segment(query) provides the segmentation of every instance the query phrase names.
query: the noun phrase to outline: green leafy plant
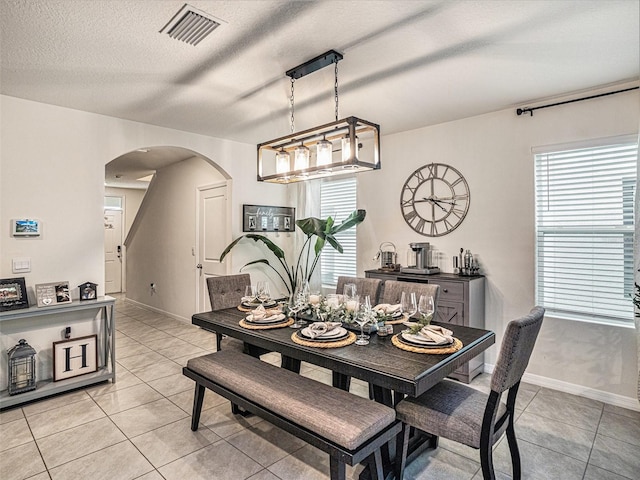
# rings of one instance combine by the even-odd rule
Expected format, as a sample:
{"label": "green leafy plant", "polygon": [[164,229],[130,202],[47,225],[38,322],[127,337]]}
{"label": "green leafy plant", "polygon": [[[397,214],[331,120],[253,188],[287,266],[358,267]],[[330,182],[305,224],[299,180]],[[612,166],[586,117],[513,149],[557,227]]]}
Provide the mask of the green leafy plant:
{"label": "green leafy plant", "polygon": [[294,223],[304,234],[306,238],[300,250],[295,264],[289,264],[282,249],[266,236],[252,233],[244,235],[236,239],[226,247],[220,258],[221,262],[235,246],[244,239],[252,240],[258,243],[262,243],[275,258],[276,262],[270,262],[266,257],[246,263],[240,270],[252,265],[263,264],[269,267],[275,272],[285,285],[289,294],[295,293],[297,287],[303,284],[304,280],[309,281],[318,263],[323,248],[328,244],[342,254],[344,249],[335,236],[339,233],[354,227],[365,219],[366,214],[365,210],[355,210],[346,219],[339,224],[335,224],[333,217],[323,219],[312,217],[298,220]]}

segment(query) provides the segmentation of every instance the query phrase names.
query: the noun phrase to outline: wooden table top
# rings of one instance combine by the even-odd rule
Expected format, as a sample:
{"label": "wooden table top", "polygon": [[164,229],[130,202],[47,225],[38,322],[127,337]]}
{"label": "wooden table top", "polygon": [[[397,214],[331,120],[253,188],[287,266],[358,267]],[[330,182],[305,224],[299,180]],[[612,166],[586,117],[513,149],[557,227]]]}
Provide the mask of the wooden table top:
{"label": "wooden table top", "polygon": [[[391,336],[382,337],[372,334],[369,345],[363,346],[351,345],[338,348],[322,348],[303,346],[293,342],[290,337],[296,330],[288,327],[264,330],[252,330],[241,327],[238,322],[248,314],[235,308],[201,313],[192,315],[192,323],[204,329],[233,337],[259,347],[278,352],[285,356],[313,364],[410,396],[417,396],[423,393],[450,374],[461,365],[481,353],[495,343],[495,334],[491,331],[456,325],[442,324],[453,331],[453,335],[463,343],[462,349],[455,353],[439,355],[408,352],[395,347],[391,341]],[[397,324],[394,328],[394,334],[406,327]]]}

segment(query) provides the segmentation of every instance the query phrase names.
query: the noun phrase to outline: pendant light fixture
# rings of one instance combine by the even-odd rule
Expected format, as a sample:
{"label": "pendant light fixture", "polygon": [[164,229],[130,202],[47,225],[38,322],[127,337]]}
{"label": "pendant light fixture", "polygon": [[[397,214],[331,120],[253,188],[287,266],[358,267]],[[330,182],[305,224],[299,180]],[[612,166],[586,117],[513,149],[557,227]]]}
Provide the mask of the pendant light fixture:
{"label": "pendant light fixture", "polygon": [[[339,120],[338,109],[338,63],[343,57],[341,53],[331,50],[286,72],[291,81],[290,111],[291,134],[258,145],[257,174],[258,181],[278,183],[289,183],[350,173],[368,171],[380,169],[380,129],[379,125],[352,116]],[[333,64],[335,73],[334,91],[335,107],[335,121],[299,132],[295,132],[294,99],[294,81],[306,75]]]}

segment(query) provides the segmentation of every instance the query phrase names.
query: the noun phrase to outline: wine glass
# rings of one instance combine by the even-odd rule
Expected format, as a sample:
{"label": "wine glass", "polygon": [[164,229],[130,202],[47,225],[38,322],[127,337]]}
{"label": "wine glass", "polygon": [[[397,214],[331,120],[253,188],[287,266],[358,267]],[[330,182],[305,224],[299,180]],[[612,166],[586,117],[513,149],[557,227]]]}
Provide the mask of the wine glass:
{"label": "wine glass", "polygon": [[243,300],[247,302],[247,303],[251,303],[255,301],[256,297],[256,291],[257,293],[256,285],[249,285],[245,286],[245,294]]}
{"label": "wine glass", "polygon": [[435,313],[435,308],[433,296],[424,294],[420,296],[418,306],[418,310],[422,317],[423,323],[429,324],[433,318],[433,314]]}
{"label": "wine glass", "polygon": [[269,283],[266,281],[258,281],[257,284],[256,290],[256,294],[258,298],[261,302],[267,302],[270,298],[270,290]]}
{"label": "wine glass", "polygon": [[345,298],[345,301],[356,296],[357,295],[357,291],[356,284],[352,283],[348,283],[344,285],[343,294]]}
{"label": "wine glass", "polygon": [[357,312],[354,318],[356,322],[360,327],[361,334],[358,338],[355,343],[357,345],[369,345],[369,340],[367,336],[365,336],[363,328],[365,324],[369,323],[373,319],[371,312],[369,302],[369,311],[367,307],[365,302],[359,312]]}
{"label": "wine glass", "polygon": [[408,293],[406,292],[402,292],[401,299],[401,305],[402,311],[407,317],[407,319],[411,318],[417,311],[417,307],[416,296],[415,292]]}
{"label": "wine glass", "polygon": [[289,312],[294,314],[294,323],[289,326],[292,328],[300,328],[308,323],[304,320],[298,319],[297,315],[299,311],[303,309],[306,304],[303,293],[301,291],[291,295],[289,298],[289,302],[288,307]]}
{"label": "wine glass", "polygon": [[[365,315],[371,320],[373,319],[373,310],[369,295],[365,295],[364,298],[363,302],[361,302],[361,308]],[[371,337],[367,334],[362,334],[363,337],[368,340]]]}

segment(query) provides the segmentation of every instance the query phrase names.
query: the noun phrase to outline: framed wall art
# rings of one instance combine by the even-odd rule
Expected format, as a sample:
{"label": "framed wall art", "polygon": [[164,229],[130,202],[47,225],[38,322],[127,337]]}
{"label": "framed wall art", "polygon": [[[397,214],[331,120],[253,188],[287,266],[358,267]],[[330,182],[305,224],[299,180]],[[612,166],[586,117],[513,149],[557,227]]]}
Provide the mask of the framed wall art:
{"label": "framed wall art", "polygon": [[4,311],[27,308],[29,307],[25,279],[24,277],[15,277],[17,278],[0,279],[0,311]]}
{"label": "framed wall art", "polygon": [[95,334],[68,340],[64,340],[53,343],[53,380],[58,381],[77,376],[95,372],[97,371],[97,335]]}
{"label": "framed wall art", "polygon": [[33,219],[12,219],[12,236],[17,237],[33,237],[40,236],[41,230],[41,224],[39,220]]}
{"label": "framed wall art", "polygon": [[265,206],[263,205],[243,205],[243,232],[262,232],[293,231],[295,228],[295,208],[291,207]]}
{"label": "framed wall art", "polygon": [[36,291],[37,307],[43,307],[71,303],[71,298],[68,281],[60,281],[58,282],[54,282],[43,284],[37,284],[35,287]]}

